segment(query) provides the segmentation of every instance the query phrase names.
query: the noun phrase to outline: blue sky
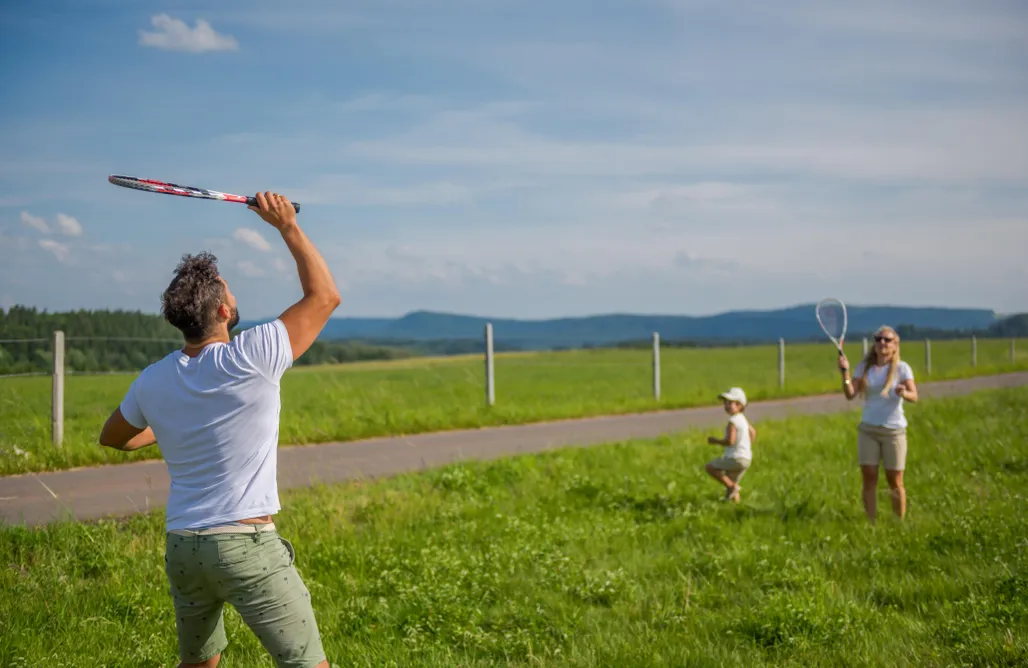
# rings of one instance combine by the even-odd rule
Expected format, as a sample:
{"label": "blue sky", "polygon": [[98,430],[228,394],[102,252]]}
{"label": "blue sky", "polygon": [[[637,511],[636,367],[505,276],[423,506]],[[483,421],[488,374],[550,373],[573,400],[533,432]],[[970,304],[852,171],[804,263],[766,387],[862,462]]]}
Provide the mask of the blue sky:
{"label": "blue sky", "polygon": [[247,320],[275,315],[300,295],[293,263],[277,235],[245,207],[134,192],[107,184],[109,173],[137,175],[236,193],[275,189],[302,203],[301,224],[324,252],[344,294],[338,315],[391,316],[418,309],[528,318],[610,312],[706,314],[739,308],[774,308],[836,295],[848,302],[985,307],[1007,312],[1028,310],[1028,5],[1021,2],[922,0],[854,3],[678,0],[563,0],[417,0],[150,2],[12,0],[0,6],[0,68],[6,92],[0,110],[0,307],[20,302],[50,309],[125,308],[153,311],[181,253],[213,250]]}

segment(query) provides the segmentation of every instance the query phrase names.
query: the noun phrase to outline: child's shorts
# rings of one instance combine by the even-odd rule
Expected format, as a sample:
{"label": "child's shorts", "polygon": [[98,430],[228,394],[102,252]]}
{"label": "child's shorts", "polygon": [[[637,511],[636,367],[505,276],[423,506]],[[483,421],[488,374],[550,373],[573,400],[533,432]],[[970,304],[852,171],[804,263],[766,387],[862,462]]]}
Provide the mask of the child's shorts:
{"label": "child's shorts", "polygon": [[721,456],[710,461],[708,465],[714,468],[728,472],[731,478],[738,480],[746,471],[750,467],[751,461],[744,459],[735,459]]}

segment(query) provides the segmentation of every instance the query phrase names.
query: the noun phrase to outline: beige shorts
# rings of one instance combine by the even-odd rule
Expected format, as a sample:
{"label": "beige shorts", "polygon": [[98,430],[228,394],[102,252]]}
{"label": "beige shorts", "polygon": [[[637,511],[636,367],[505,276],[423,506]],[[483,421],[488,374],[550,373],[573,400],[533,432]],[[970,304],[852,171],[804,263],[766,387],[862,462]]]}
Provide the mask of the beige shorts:
{"label": "beige shorts", "polygon": [[906,429],[895,429],[861,423],[858,427],[858,457],[860,466],[878,466],[881,461],[886,470],[897,471],[904,471],[907,451]]}
{"label": "beige shorts", "polygon": [[736,482],[740,480],[751,465],[751,460],[727,458],[723,455],[708,462],[708,466],[716,469],[725,471],[728,478]]}

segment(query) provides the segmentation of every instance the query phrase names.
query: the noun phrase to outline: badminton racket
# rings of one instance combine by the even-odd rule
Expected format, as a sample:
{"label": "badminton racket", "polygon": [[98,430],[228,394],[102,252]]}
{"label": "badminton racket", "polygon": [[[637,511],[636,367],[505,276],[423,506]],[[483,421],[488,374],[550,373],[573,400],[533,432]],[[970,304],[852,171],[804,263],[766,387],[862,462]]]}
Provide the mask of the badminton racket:
{"label": "badminton racket", "polygon": [[840,356],[844,354],[842,349],[847,327],[847,316],[845,304],[841,300],[833,298],[826,298],[817,303],[815,310],[816,317],[821,328],[839,351]]}
{"label": "badminton racket", "polygon": [[[108,179],[110,183],[122,187],[156,193],[203,199],[240,203],[259,208],[260,206],[256,197],[231,194],[190,186],[185,186],[157,180],[121,175],[110,175]],[[294,210],[298,213],[300,209],[300,204],[293,202]]]}

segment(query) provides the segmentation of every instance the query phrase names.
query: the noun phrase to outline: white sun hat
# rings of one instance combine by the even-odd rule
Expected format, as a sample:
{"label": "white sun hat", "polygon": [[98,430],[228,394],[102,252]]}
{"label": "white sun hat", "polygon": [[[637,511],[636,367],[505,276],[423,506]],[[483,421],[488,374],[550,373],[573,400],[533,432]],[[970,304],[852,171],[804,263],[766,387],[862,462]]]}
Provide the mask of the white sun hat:
{"label": "white sun hat", "polygon": [[729,390],[719,395],[719,398],[738,402],[744,406],[747,404],[747,399],[743,390],[738,387],[734,387]]}

